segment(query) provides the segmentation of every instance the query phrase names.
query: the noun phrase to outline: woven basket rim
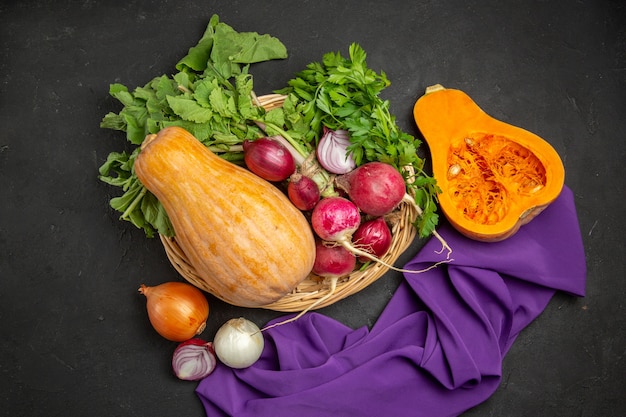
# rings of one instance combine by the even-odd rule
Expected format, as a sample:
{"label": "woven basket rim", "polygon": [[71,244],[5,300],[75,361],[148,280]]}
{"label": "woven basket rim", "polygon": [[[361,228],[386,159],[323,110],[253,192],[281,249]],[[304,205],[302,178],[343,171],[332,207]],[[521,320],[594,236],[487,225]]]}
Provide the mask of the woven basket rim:
{"label": "woven basket rim", "polygon": [[[311,309],[319,309],[333,304],[364,289],[383,276],[390,269],[378,262],[371,262],[363,268],[354,271],[347,276],[338,280],[334,292],[329,297],[330,287],[329,282],[322,278],[311,274],[290,292],[275,302],[257,307],[270,310],[284,312],[300,312],[308,308],[323,297],[328,297]],[[393,265],[411,244],[416,236],[416,230],[413,224],[418,215],[417,210],[413,204],[402,202],[398,208],[386,219],[391,228],[392,238],[391,246],[387,252],[381,259],[388,265]],[[178,244],[175,237],[170,237],[159,235],[169,261],[180,275],[191,284],[211,294],[216,295],[189,262],[184,252]],[[269,94],[252,98],[267,110],[281,106],[286,96],[278,94]]]}

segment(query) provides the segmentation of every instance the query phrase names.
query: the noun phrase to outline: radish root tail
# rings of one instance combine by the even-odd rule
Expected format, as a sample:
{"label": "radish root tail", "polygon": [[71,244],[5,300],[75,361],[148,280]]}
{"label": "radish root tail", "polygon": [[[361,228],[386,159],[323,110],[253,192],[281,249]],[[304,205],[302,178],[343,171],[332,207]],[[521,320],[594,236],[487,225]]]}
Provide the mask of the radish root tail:
{"label": "radish root tail", "polygon": [[[441,243],[442,247],[439,251],[436,251],[437,254],[440,254],[447,250],[446,259],[449,260],[452,253],[452,249],[442,236],[436,230],[432,230],[432,235]],[[406,193],[402,201],[411,204],[416,210],[419,217],[423,214],[423,211],[419,205],[417,205],[413,197]]]}
{"label": "radish root tail", "polygon": [[289,323],[295,321],[319,305],[332,296],[336,288],[337,282],[339,277],[334,277],[330,279],[330,285],[328,293],[311,304],[307,308],[300,312],[295,316],[291,318],[282,321],[265,327],[260,330],[261,332],[269,329]]}
{"label": "radish root tail", "polygon": [[349,239],[345,239],[337,242],[343,246],[349,251],[358,256],[363,256],[375,262],[379,263],[388,268],[399,272],[406,273],[420,273],[425,272],[441,264],[446,263],[453,261],[453,259],[448,259],[434,263],[434,264],[424,269],[420,270],[409,270],[396,267],[387,263],[381,259],[367,252],[357,248],[353,246]]}
{"label": "radish root tail", "polygon": [[[435,253],[440,254],[447,250],[446,259],[435,263],[421,270],[409,270],[395,267],[366,251],[357,248],[348,238],[335,242],[341,245],[356,256],[363,256],[388,268],[403,273],[422,273],[435,268],[442,264],[448,263],[453,261],[450,257],[452,249],[441,235],[435,230],[432,231],[433,236],[441,242],[442,248]],[[295,321],[327,300],[333,295],[336,289],[338,277],[331,278],[328,293],[311,304],[295,316],[285,320],[266,326],[259,331],[261,332]],[[415,202],[415,200],[407,193],[402,201],[410,204],[416,209],[418,216],[422,216],[423,210]]]}

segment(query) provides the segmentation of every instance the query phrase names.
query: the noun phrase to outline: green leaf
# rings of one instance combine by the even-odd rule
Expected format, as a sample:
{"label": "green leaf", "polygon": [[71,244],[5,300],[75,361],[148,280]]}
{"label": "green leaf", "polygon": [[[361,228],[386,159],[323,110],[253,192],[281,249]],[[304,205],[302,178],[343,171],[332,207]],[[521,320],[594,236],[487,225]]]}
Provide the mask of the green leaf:
{"label": "green leaf", "polygon": [[194,86],[193,99],[195,99],[197,103],[203,107],[211,108],[210,99],[211,92],[216,89],[220,88],[218,81],[215,79],[201,78]]}
{"label": "green leaf", "polygon": [[147,115],[147,111],[145,108],[133,106],[134,107],[127,107],[120,112],[120,115],[124,121],[126,126],[127,140],[133,144],[138,145],[142,143],[147,133],[146,125]]}
{"label": "green leaf", "polygon": [[168,78],[167,76],[163,75],[163,76],[155,78],[149,83],[152,89],[154,89],[157,99],[165,101],[168,96],[174,96],[180,93],[177,87],[177,82],[173,79]]}
{"label": "green leaf", "polygon": [[153,194],[149,193],[144,196],[141,202],[141,211],[146,222],[155,227],[159,234],[170,237],[175,234],[171,223],[163,206]]}
{"label": "green leaf", "polygon": [[103,128],[125,131],[126,129],[126,124],[123,117],[113,112],[110,112],[104,116],[100,124],[100,127]]}
{"label": "green leaf", "polygon": [[276,38],[269,35],[260,35],[255,32],[237,32],[231,27],[222,23],[215,28],[214,42],[211,54],[211,59],[215,62],[229,62],[243,64],[254,63],[277,59],[283,59],[287,58],[287,51],[285,46]]}
{"label": "green leaf", "polygon": [[110,95],[120,101],[124,106],[128,106],[134,104],[134,98],[130,92],[128,91],[127,87],[119,83],[115,83],[110,85],[109,91]]}
{"label": "green leaf", "polygon": [[237,107],[234,99],[231,93],[229,91],[228,93],[220,89],[214,89],[210,94],[209,100],[212,108],[216,112],[222,117],[233,118],[237,117]]}
{"label": "green leaf", "polygon": [[214,14],[211,18],[203,35],[196,45],[190,48],[187,55],[180,60],[176,65],[177,70],[182,71],[186,69],[190,69],[198,72],[202,72],[206,69],[213,45],[213,40],[215,32],[215,28],[219,23],[219,17]]}
{"label": "green leaf", "polygon": [[264,120],[266,122],[271,123],[277,126],[284,126],[285,122],[284,114],[284,110],[281,108],[275,108],[266,113]]}
{"label": "green leaf", "polygon": [[189,73],[185,72],[178,72],[180,73],[176,73],[173,77],[174,80],[177,84],[177,88],[179,91],[188,92],[193,89],[192,88],[192,84],[193,82],[192,78]]}
{"label": "green leaf", "polygon": [[167,101],[175,114],[184,120],[199,123],[204,123],[209,121],[212,116],[212,111],[209,109],[201,106],[194,100],[189,98],[185,98],[181,96],[168,96]]}

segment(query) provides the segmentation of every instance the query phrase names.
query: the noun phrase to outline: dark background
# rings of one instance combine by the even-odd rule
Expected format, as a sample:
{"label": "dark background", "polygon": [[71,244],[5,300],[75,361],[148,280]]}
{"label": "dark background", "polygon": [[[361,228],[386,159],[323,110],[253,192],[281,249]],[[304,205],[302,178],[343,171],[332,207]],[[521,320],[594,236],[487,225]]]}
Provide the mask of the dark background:
{"label": "dark background", "polygon": [[[141,231],[119,220],[107,203],[118,191],[97,180],[97,171],[109,152],[122,150],[126,145],[123,134],[98,128],[104,114],[122,109],[108,94],[109,83],[119,82],[135,89],[160,74],[171,73],[176,62],[199,40],[212,13],[239,31],[254,31],[278,37],[288,48],[290,58],[254,67],[256,92],[261,95],[282,87],[293,74],[331,50],[346,54],[349,43],[358,42],[368,53],[368,66],[385,71],[393,84],[384,92],[402,129],[419,136],[410,111],[427,86],[438,83],[465,91],[490,115],[540,134],[557,149],[566,167],[566,183],[574,193],[588,264],[587,297],[579,298],[558,294],[538,319],[525,329],[504,361],[502,386],[489,400],[465,414],[469,416],[626,416],[626,271],[624,266],[626,133],[626,10],[622,2],[601,0],[531,1],[172,1],[27,0],[2,2],[0,6],[0,266],[0,414],[10,416],[204,416],[192,383],[176,380],[168,367],[174,344],[161,338],[150,327],[138,286],[180,279],[167,261],[158,240],[147,240]],[[401,277],[390,274],[362,292],[321,311],[352,327],[371,326],[395,289]],[[260,324],[280,314],[261,310],[242,310],[211,299],[212,313],[204,337],[210,339],[221,322],[242,314]],[[401,259],[406,262],[424,243],[417,240]]]}

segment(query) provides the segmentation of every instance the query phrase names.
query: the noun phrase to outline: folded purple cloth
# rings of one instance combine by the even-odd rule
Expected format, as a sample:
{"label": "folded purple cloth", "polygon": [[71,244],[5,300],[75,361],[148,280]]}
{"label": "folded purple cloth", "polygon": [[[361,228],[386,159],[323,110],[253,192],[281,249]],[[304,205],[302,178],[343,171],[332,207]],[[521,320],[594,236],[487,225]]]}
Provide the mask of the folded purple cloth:
{"label": "folded purple cloth", "polygon": [[[497,243],[482,243],[467,239],[448,227],[442,227],[440,233],[452,247],[454,261],[420,274],[407,274],[370,332],[366,327],[353,330],[320,313],[311,313],[294,322],[265,331],[266,345],[261,359],[249,369],[235,370],[219,365],[213,374],[201,381],[196,390],[208,416],[267,417],[375,416],[418,417],[456,416],[484,401],[495,391],[501,380],[502,359],[521,330],[540,314],[557,290],[584,297],[586,273],[585,257],[578,221],[571,191],[565,187],[560,197],[541,214],[511,238]],[[443,259],[438,241],[432,238],[404,268],[418,271]]]}

